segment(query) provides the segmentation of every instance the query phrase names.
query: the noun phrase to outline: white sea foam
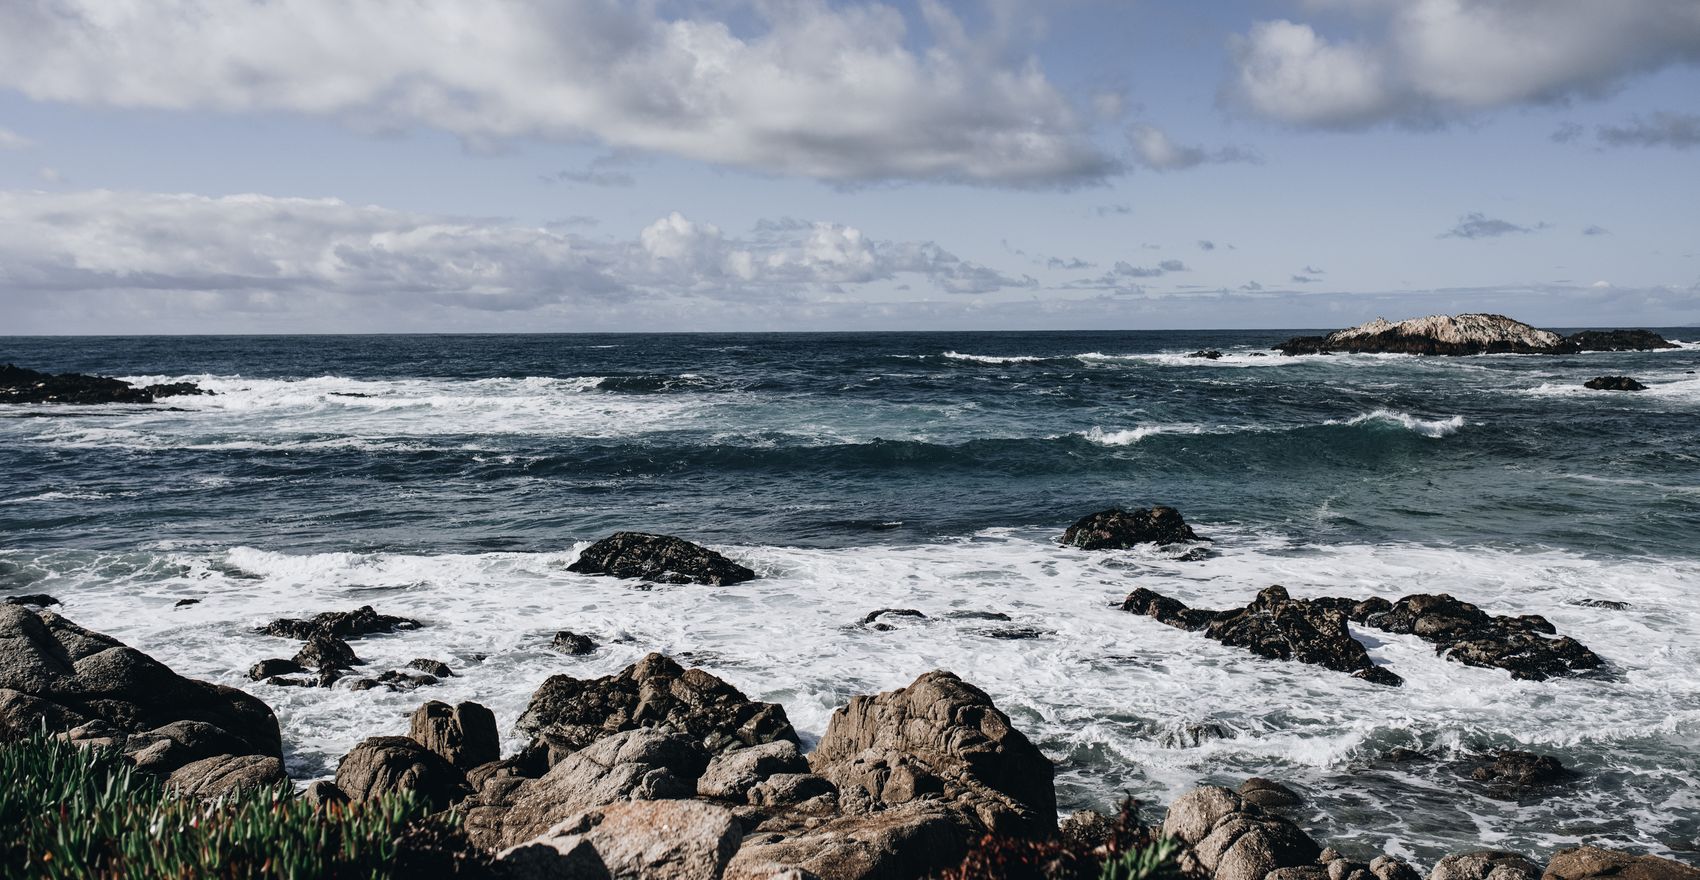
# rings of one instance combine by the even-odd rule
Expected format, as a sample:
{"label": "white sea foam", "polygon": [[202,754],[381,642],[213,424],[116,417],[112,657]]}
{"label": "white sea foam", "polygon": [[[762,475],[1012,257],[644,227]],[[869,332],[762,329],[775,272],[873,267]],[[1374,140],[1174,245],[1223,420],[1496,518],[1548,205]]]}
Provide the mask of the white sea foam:
{"label": "white sea foam", "polygon": [[997,356],[969,354],[947,351],[942,356],[948,359],[986,364],[1006,364],[1039,362],[1047,359],[1036,356]]}
{"label": "white sea foam", "polygon": [[[1380,780],[1431,811],[1464,811],[1509,844],[1537,844],[1549,823],[1537,809],[1490,801],[1398,770],[1362,775],[1348,792],[1329,781],[1389,745],[1533,747],[1591,767],[1638,775],[1637,787],[1566,794],[1563,810],[1598,797],[1597,815],[1658,814],[1662,804],[1634,800],[1656,778],[1672,798],[1681,758],[1654,752],[1700,738],[1700,680],[1691,675],[1700,627],[1700,564],[1682,560],[1611,561],[1568,553],[1406,545],[1310,547],[1286,538],[1202,526],[1218,539],[1213,559],[1185,564],[1156,551],[1092,554],[1057,547],[1049,531],[995,530],[934,544],[824,550],[761,546],[719,548],[760,571],[762,579],[732,588],[636,585],[565,572],[576,551],[425,556],[348,553],[300,555],[244,546],[217,553],[7,552],[20,569],[49,571],[29,589],[55,594],[72,620],[124,639],[187,674],[245,688],[277,708],[297,776],[328,774],[336,758],[364,736],[403,732],[406,714],[423,699],[479,700],[509,729],[535,687],[550,674],[606,675],[655,650],[707,667],[757,698],[780,701],[807,741],[820,735],[832,710],[853,695],[901,686],[928,668],[952,668],[986,689],[1059,764],[1064,807],[1100,805],[1124,791],[1162,802],[1200,781],[1269,773],[1311,789],[1320,813],[1387,812],[1385,823],[1355,828],[1371,844],[1400,836],[1409,803],[1361,803],[1360,790]],[[1503,672],[1450,663],[1416,638],[1361,631],[1373,658],[1406,678],[1403,688],[1383,688],[1313,667],[1268,661],[1112,607],[1135,584],[1205,607],[1235,607],[1272,582],[1300,595],[1389,596],[1443,589],[1498,613],[1539,613],[1607,658],[1618,678],[1517,682]],[[278,688],[246,681],[242,671],[261,657],[288,656],[295,644],[252,632],[267,619],[363,605],[423,619],[426,629],[354,643],[374,671],[424,656],[447,661],[458,676],[416,693]],[[949,618],[950,611],[999,611],[1048,635],[1020,642],[991,638],[987,621]],[[879,607],[910,607],[929,615],[914,628],[876,633],[855,623]],[[563,627],[590,634],[606,646],[587,658],[564,657],[546,649],[551,634]],[[1446,846],[1444,822],[1411,834],[1412,846]],[[1584,598],[1632,602],[1625,612],[1579,606]],[[204,600],[175,610],[177,598]]]}
{"label": "white sea foam", "polygon": [[1202,426],[1186,424],[1156,424],[1118,430],[1105,430],[1099,427],[1094,427],[1084,432],[1080,432],[1079,436],[1098,444],[1109,446],[1124,446],[1136,443],[1148,437],[1160,434],[1198,434],[1206,432]]}
{"label": "white sea foam", "polygon": [[1454,434],[1465,426],[1465,422],[1461,415],[1437,419],[1426,419],[1404,412],[1386,409],[1378,409],[1371,412],[1362,414],[1343,420],[1329,420],[1324,424],[1339,424],[1354,425],[1375,422],[1399,425],[1407,429],[1425,436],[1438,438]]}

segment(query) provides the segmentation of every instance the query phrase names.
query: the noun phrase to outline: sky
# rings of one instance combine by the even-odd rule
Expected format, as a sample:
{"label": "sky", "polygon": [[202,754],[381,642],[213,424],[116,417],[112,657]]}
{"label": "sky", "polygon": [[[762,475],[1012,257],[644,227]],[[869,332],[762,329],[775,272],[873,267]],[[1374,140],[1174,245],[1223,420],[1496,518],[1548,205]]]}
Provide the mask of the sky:
{"label": "sky", "polygon": [[1549,327],[1700,324],[1700,0],[1011,0],[855,2],[776,0],[8,0],[0,6],[0,334],[1319,328],[1437,313],[1496,311]]}

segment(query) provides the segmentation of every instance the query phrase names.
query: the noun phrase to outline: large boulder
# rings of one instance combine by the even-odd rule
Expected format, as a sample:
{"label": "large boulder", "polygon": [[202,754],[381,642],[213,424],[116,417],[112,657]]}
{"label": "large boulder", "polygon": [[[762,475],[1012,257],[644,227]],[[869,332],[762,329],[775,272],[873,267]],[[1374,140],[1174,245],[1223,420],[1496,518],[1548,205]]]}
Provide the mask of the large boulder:
{"label": "large boulder", "polygon": [[1560,851],[1553,856],[1542,876],[1542,880],[1650,880],[1700,880],[1700,869],[1675,861],[1648,855],[1633,854],[1592,846],[1583,846]]}
{"label": "large boulder", "polygon": [[219,755],[191,762],[173,771],[167,779],[167,786],[180,795],[211,800],[244,789],[271,789],[285,786],[290,782],[280,759],[269,756],[248,754],[250,755]]}
{"label": "large boulder", "polygon": [[1083,517],[1068,528],[1062,537],[1062,543],[1088,550],[1127,549],[1142,543],[1169,544],[1201,540],[1175,508],[1164,506],[1127,511],[1116,507]]}
{"label": "large boulder", "polygon": [[409,737],[463,771],[498,760],[500,756],[500,739],[494,715],[488,708],[473,702],[463,702],[453,706],[434,700],[423,704],[411,715]]}
{"label": "large boulder", "polygon": [[777,775],[807,773],[810,769],[797,744],[787,739],[724,752],[712,758],[697,783],[697,794],[703,797],[743,802],[748,794],[760,784]]}
{"label": "large boulder", "polygon": [[[281,736],[275,715],[263,702],[237,689],[184,678],[152,658],[105,635],[86,630],[52,612],[0,605],[0,737],[16,739],[46,726],[51,731],[66,731],[96,722],[109,727],[108,743],[134,753],[149,751],[148,769],[166,774],[211,752],[281,758]],[[130,748],[128,739],[146,733]]]}
{"label": "large boulder", "polygon": [[904,880],[932,876],[961,862],[975,836],[962,814],[939,802],[918,801],[878,812],[840,817],[794,829],[759,827],[746,835],[742,845],[727,867],[726,876],[730,880],[765,880],[799,870],[823,880]]}
{"label": "large boulder", "polygon": [[212,394],[191,383],[171,383],[138,387],[122,380],[74,373],[49,374],[7,364],[0,367],[0,403],[26,404],[45,403],[88,404],[123,403],[153,403],[156,399],[174,396]]}
{"label": "large boulder", "polygon": [[409,792],[420,798],[434,811],[446,809],[465,798],[471,791],[464,774],[441,756],[409,737],[382,736],[365,739],[340,760],[334,784],[353,801],[360,802],[376,799],[385,795]]}
{"label": "large boulder", "polygon": [[1399,686],[1403,679],[1384,667],[1375,666],[1363,644],[1351,636],[1348,625],[1348,613],[1330,601],[1293,600],[1282,586],[1267,587],[1246,607],[1223,612],[1189,608],[1178,601],[1140,587],[1130,594],[1121,606],[1127,611],[1148,615],[1165,624],[1189,630],[1202,630],[1206,636],[1226,645],[1243,648],[1263,658],[1304,662],[1348,674],[1378,684]]}
{"label": "large boulder", "polygon": [[1632,377],[1616,375],[1597,376],[1584,382],[1584,387],[1591,390],[1622,391],[1640,391],[1647,390],[1647,386]]}
{"label": "large boulder", "polygon": [[1285,355],[1343,353],[1398,353],[1424,355],[1469,355],[1493,353],[1555,353],[1561,351],[1563,341],[1559,335],[1500,315],[1486,314],[1461,314],[1456,316],[1438,315],[1392,322],[1379,318],[1359,326],[1333,332],[1325,336],[1295,337],[1274,346]]}
{"label": "large boulder", "polygon": [[498,857],[498,871],[511,880],[601,876],[643,880],[720,880],[743,835],[731,810],[699,801],[636,801],[610,805],[569,817],[536,837],[503,851]]}
{"label": "large boulder", "polygon": [[535,693],[517,723],[518,730],[534,735],[532,750],[544,753],[548,765],[612,733],[643,727],[669,727],[690,735],[709,754],[745,746],[778,741],[798,742],[796,735],[781,705],[752,701],[732,685],[701,669],[685,669],[665,655],[651,654],[616,675],[595,679],[578,679],[563,675],[551,676]]}
{"label": "large boulder", "polygon": [[1383,611],[1365,613],[1361,622],[1387,632],[1415,635],[1436,645],[1438,653],[1468,665],[1505,669],[1516,679],[1538,680],[1599,668],[1604,661],[1573,638],[1556,635],[1556,628],[1540,615],[1498,616],[1488,614],[1476,606],[1446,594],[1416,594],[1402,598]]}
{"label": "large boulder", "polygon": [[733,562],[717,552],[675,537],[635,532],[618,532],[591,545],[567,569],[576,573],[638,579],[659,583],[682,584],[730,585],[754,579],[756,575],[751,569]]}
{"label": "large boulder", "polygon": [[1052,762],[1017,729],[984,692],[946,671],[924,673],[907,687],[873,696],[858,696],[834,712],[815,751],[808,758],[813,771],[838,786],[841,806],[847,813],[873,812],[921,800],[941,800],[959,811],[971,826],[989,834],[1048,835],[1056,830],[1056,808]]}
{"label": "large boulder", "polygon": [[1320,847],[1291,821],[1266,812],[1225,788],[1206,786],[1181,796],[1170,808],[1162,828],[1163,835],[1177,839],[1187,847],[1181,867],[1190,873],[1199,873],[1218,880],[1262,880],[1274,870],[1313,867],[1323,853]]}
{"label": "large boulder", "polygon": [[1538,880],[1542,873],[1540,867],[1522,855],[1505,851],[1483,850],[1446,856],[1436,864],[1430,875],[1430,880]]}

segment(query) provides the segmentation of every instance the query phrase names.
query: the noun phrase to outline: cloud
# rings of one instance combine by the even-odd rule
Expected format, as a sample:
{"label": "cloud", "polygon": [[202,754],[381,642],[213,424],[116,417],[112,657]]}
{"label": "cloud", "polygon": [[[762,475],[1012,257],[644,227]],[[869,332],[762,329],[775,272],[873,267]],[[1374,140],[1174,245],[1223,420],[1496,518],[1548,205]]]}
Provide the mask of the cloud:
{"label": "cloud", "polygon": [[7,129],[0,128],[0,150],[23,150],[34,146],[33,141]]}
{"label": "cloud", "polygon": [[596,0],[434,0],[366,0],[352,7],[341,0],[173,0],[137,5],[90,0],[13,0],[0,6],[0,84],[34,100],[148,109],[248,112],[282,111],[330,117],[360,128],[434,127],[477,142],[533,137],[674,155],[721,165],[842,182],[928,180],[999,186],[1070,186],[1094,182],[1119,171],[1118,163],[1091,142],[1088,121],[1013,41],[1019,30],[1001,15],[989,34],[973,33],[941,3],[922,3],[924,30],[913,30],[900,10],[878,3],[829,4],[823,0],[776,3],[737,0],[693,6]]}
{"label": "cloud", "polygon": [[1216,244],[1210,240],[1200,240],[1196,243],[1200,249],[1206,252],[1216,250]]}
{"label": "cloud", "polygon": [[1231,40],[1236,72],[1224,89],[1225,99],[1267,118],[1292,125],[1327,128],[1358,128],[1386,122],[1424,126],[1504,107],[1607,95],[1629,78],[1671,66],[1700,62],[1700,8],[1688,0],[1311,0],[1310,7],[1360,13],[1354,20],[1369,22],[1371,34],[1330,38],[1310,24],[1283,20],[1261,22]]}
{"label": "cloud", "polygon": [[1290,277],[1291,283],[1306,284],[1315,283],[1319,280],[1317,278],[1301,274],[1295,274]]}
{"label": "cloud", "polygon": [[1522,226],[1498,218],[1490,218],[1479,212],[1472,212],[1460,217],[1458,224],[1450,230],[1437,237],[1444,238],[1450,237],[1472,239],[1497,237],[1514,233],[1529,233],[1545,227],[1545,222],[1532,227]]}
{"label": "cloud", "polygon": [[1055,257],[1050,257],[1045,260],[1045,268],[1056,270],[1083,270],[1093,268],[1095,264],[1080,258],[1070,258],[1066,259]]}
{"label": "cloud", "polygon": [[1324,269],[1316,267],[1307,264],[1301,271],[1305,274],[1312,275],[1317,275],[1326,274]]}
{"label": "cloud", "polygon": [[1549,140],[1555,143],[1566,144],[1576,142],[1584,135],[1585,129],[1582,125],[1572,122],[1564,122],[1549,135]]}
{"label": "cloud", "polygon": [[1596,236],[1609,235],[1610,231],[1602,227],[1595,225],[1589,225],[1582,230],[1583,236]]}
{"label": "cloud", "polygon": [[1127,215],[1132,213],[1132,209],[1130,205],[1124,204],[1109,204],[1095,207],[1094,211],[1097,216],[1102,217],[1117,215]]}
{"label": "cloud", "polygon": [[582,237],[562,226],[528,227],[497,220],[424,215],[327,199],[183,195],[87,191],[70,193],[0,192],[0,290],[13,306],[46,298],[91,302],[103,295],[170,303],[189,295],[207,309],[240,311],[260,301],[291,309],[315,302],[328,314],[351,309],[401,310],[438,306],[484,311],[528,310],[549,307],[588,307],[617,316],[644,302],[663,302],[686,296],[724,302],[767,302],[850,285],[918,278],[947,293],[984,293],[1037,283],[961,259],[931,242],[880,241],[853,227],[819,221],[780,237],[739,239],[675,212],[657,220],[630,240]]}
{"label": "cloud", "polygon": [[1165,132],[1154,126],[1141,124],[1128,129],[1128,138],[1136,163],[1158,172],[1190,169],[1204,164],[1243,163],[1261,164],[1262,160],[1258,154],[1248,148],[1229,146],[1212,152],[1200,146],[1176,144]]}
{"label": "cloud", "polygon": [[633,159],[629,154],[610,154],[592,159],[583,170],[564,170],[543,178],[547,182],[567,182],[602,187],[631,187],[637,182],[631,173],[617,169],[632,163]]}
{"label": "cloud", "polygon": [[1162,277],[1170,273],[1190,271],[1182,260],[1162,260],[1156,266],[1137,266],[1125,261],[1117,261],[1110,270],[1095,278],[1082,279],[1063,285],[1064,289],[1096,289],[1116,291],[1121,293],[1142,292],[1144,287],[1131,279],[1143,280]]}
{"label": "cloud", "polygon": [[1656,112],[1646,119],[1637,117],[1627,124],[1619,126],[1600,125],[1597,129],[1597,137],[1601,143],[1610,146],[1670,147],[1676,149],[1692,149],[1700,146],[1700,114],[1684,113]]}

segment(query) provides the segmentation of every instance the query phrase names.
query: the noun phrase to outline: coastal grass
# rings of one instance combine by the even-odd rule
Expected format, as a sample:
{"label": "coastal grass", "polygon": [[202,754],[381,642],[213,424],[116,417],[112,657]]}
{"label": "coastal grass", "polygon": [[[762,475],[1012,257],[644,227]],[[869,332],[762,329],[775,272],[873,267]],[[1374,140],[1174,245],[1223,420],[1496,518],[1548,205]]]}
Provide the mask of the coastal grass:
{"label": "coastal grass", "polygon": [[1122,800],[1116,816],[1108,818],[1108,827],[1090,840],[1067,834],[1044,838],[988,834],[968,854],[960,865],[943,873],[938,880],[1189,880],[1180,863],[1183,848],[1177,840],[1161,835],[1138,819],[1138,804],[1130,798]]}
{"label": "coastal grass", "polygon": [[428,818],[426,805],[407,796],[317,810],[310,802],[294,798],[286,786],[247,790],[210,802],[173,795],[156,776],[135,770],[116,751],[80,748],[39,734],[0,747],[0,878],[32,878],[122,880],[149,878],[392,878],[462,874],[456,818]]}

